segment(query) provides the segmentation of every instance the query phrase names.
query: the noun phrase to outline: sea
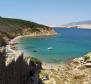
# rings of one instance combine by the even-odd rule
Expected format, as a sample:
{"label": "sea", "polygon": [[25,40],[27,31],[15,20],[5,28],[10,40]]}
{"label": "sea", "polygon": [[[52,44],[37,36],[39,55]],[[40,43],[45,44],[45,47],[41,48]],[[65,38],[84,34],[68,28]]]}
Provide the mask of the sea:
{"label": "sea", "polygon": [[85,29],[69,28],[70,29],[66,28],[54,28],[54,30],[59,34],[52,36],[48,36],[32,37],[24,37],[17,40],[17,43],[19,44],[16,45],[18,49],[22,51],[23,53],[24,51],[24,56],[30,56],[35,57],[43,62],[50,63],[64,63],[68,62],[73,59],[76,58],[83,56],[89,52],[91,51],[91,30],[89,29]]}

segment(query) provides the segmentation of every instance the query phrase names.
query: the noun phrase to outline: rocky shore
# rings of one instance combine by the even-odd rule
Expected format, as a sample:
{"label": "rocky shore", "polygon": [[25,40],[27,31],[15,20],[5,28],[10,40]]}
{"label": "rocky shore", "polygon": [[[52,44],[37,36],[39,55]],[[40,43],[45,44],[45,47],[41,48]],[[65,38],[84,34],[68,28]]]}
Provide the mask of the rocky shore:
{"label": "rocky shore", "polygon": [[40,73],[40,77],[44,84],[91,84],[91,79],[90,81],[91,77],[91,53],[90,53],[86,54],[86,55],[79,58],[76,58],[69,62],[70,63],[64,64],[58,64],[60,65],[52,64],[45,64],[41,67],[43,68]]}
{"label": "rocky shore", "polygon": [[53,31],[55,30],[53,29],[49,31],[45,30],[40,31],[42,32],[36,32],[30,33],[26,35],[21,35],[17,36],[9,41],[9,44],[13,44],[16,43],[16,39],[17,40],[24,37],[32,37],[45,36],[50,36],[57,35],[57,32]]}
{"label": "rocky shore", "polygon": [[[41,71],[37,73],[37,77],[38,79],[36,80],[40,80],[44,83],[42,84],[90,84],[91,82],[90,80],[91,76],[90,77],[91,71],[91,59],[90,61],[91,57],[91,53],[89,53],[79,58],[76,58],[70,61],[69,63],[65,64],[53,64],[43,63],[42,65],[42,69],[39,70]],[[12,42],[10,43],[14,43],[16,39],[22,38],[22,36],[19,36],[14,39],[10,41]],[[23,36],[26,37],[30,35],[28,35]],[[37,83],[32,83],[35,84]],[[17,59],[17,56],[16,57]],[[37,82],[38,84],[38,81]]]}
{"label": "rocky shore", "polygon": [[32,61],[30,56],[28,59],[23,56],[23,52],[21,52],[18,50],[11,48],[13,47],[12,44],[13,42],[14,44],[15,40],[21,38],[21,36],[19,36],[15,38],[16,39],[11,40],[10,44],[2,47],[0,49],[0,77],[1,81],[0,79],[0,84],[5,84],[7,81],[7,84],[12,84],[10,83],[15,84],[91,84],[91,79],[90,81],[91,75],[90,76],[91,72],[91,53],[89,53],[79,58],[76,58],[69,62],[70,63],[64,64],[53,64],[43,63],[41,66],[41,63],[37,61],[36,63],[33,58],[33,60]]}

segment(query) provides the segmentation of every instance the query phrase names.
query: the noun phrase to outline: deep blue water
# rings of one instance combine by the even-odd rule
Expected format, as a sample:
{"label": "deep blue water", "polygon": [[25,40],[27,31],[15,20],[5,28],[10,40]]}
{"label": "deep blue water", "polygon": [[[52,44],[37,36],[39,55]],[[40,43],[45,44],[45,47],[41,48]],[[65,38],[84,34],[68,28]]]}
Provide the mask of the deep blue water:
{"label": "deep blue water", "polygon": [[[58,32],[58,35],[54,36],[38,37],[25,37],[18,40],[19,44],[17,45],[19,49],[25,52],[25,56],[33,56],[45,62],[54,63],[63,63],[68,61],[76,57],[78,57],[82,56],[87,53],[91,51],[91,30],[87,29],[62,29],[56,28],[55,31]],[[54,49],[49,51],[48,48],[48,47],[52,47]]]}

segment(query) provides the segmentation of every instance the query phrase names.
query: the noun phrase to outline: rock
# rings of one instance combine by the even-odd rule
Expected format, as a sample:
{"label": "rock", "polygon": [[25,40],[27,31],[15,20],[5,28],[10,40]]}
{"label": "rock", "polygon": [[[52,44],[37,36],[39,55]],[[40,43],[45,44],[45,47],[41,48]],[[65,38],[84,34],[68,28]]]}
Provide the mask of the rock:
{"label": "rock", "polygon": [[90,63],[83,64],[87,67],[90,67],[91,69],[91,63]]}
{"label": "rock", "polygon": [[[39,80],[38,73],[39,75],[40,68],[36,66],[38,66],[38,64],[34,64],[32,67],[31,60],[30,60],[28,64],[26,59],[25,61],[25,57],[24,59],[23,54],[21,54],[17,53],[13,55],[14,54],[8,55],[7,54],[5,50],[5,48],[4,48],[0,50],[0,84],[38,84]],[[36,82],[37,83],[34,82],[35,80]]]}
{"label": "rock", "polygon": [[50,77],[46,76],[41,79],[44,81],[49,80],[49,78]]}

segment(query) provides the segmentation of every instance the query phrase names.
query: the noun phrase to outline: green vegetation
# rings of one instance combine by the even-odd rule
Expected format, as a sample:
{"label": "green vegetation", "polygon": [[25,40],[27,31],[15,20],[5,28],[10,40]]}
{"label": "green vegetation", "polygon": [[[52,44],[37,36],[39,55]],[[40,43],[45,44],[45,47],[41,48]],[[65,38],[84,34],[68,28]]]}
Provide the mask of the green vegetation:
{"label": "green vegetation", "polygon": [[32,65],[36,65],[37,64],[41,65],[43,63],[41,61],[36,58],[29,56],[25,58],[25,59],[30,61]]}
{"label": "green vegetation", "polygon": [[51,29],[48,27],[40,24],[34,23],[36,22],[27,21],[19,19],[18,19],[4,18],[0,17],[0,31],[3,32],[8,32],[6,33],[13,36],[17,35],[21,35],[25,32],[22,31],[31,32],[40,32],[40,29]]}
{"label": "green vegetation", "polygon": [[47,72],[44,71],[46,70],[41,70],[39,75],[41,79],[42,78],[48,76]]}
{"label": "green vegetation", "polygon": [[41,29],[46,30],[51,30],[51,28],[40,24],[38,24],[34,22],[24,20],[18,19],[6,18],[0,17],[0,35],[6,38],[3,38],[6,40],[7,38],[7,41],[14,38],[15,37],[21,35],[28,35],[34,32],[40,32],[40,30],[43,30]]}
{"label": "green vegetation", "polygon": [[84,61],[86,61],[91,58],[88,56],[84,56]]}

